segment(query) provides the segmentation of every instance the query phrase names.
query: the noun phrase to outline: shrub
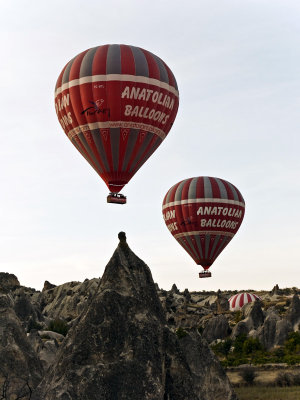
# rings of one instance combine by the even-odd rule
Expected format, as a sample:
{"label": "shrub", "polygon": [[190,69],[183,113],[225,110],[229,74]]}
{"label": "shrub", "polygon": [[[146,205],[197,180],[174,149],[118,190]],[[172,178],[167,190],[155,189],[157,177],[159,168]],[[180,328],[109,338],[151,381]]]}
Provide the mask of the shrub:
{"label": "shrub", "polygon": [[300,355],[285,355],[283,359],[283,361],[289,365],[294,365],[298,363],[300,363]]}
{"label": "shrub", "polygon": [[254,368],[255,367],[250,366],[246,366],[242,368],[241,368],[239,372],[240,377],[241,376],[245,383],[249,384],[247,385],[252,385],[256,376],[257,376],[256,372]]}
{"label": "shrub", "polygon": [[218,343],[213,346],[212,345],[212,350],[218,355],[227,357],[229,353],[233,342],[232,341],[230,338],[227,338],[227,339]]}
{"label": "shrub", "polygon": [[275,384],[278,386],[282,386],[283,387],[288,386],[292,386],[293,384],[293,376],[291,373],[283,372],[279,372],[275,380]]}
{"label": "shrub", "polygon": [[234,312],[234,321],[237,323],[244,319],[243,314],[241,310],[237,310],[239,311]]}
{"label": "shrub", "polygon": [[279,347],[274,350],[274,354],[277,358],[281,358],[284,357],[285,353],[283,347]]}
{"label": "shrub", "polygon": [[63,334],[65,337],[69,329],[69,327],[65,321],[60,319],[51,320],[48,326],[48,330],[58,333]]}
{"label": "shrub", "polygon": [[237,336],[234,342],[234,352],[239,354],[243,354],[243,347],[244,343],[247,339],[247,335],[245,334],[241,334]]}
{"label": "shrub", "polygon": [[270,357],[269,359],[268,354],[262,351],[255,351],[257,352],[253,353],[252,358],[251,356],[252,363],[256,365],[261,364],[265,364],[269,362],[270,362]]}
{"label": "shrub", "polygon": [[288,338],[285,343],[285,348],[286,352],[293,354],[293,353],[298,352],[300,351],[300,332],[291,332],[288,337]]}
{"label": "shrub", "polygon": [[296,373],[295,375],[294,373],[293,380],[293,384],[296,386],[300,386],[300,373]]}
{"label": "shrub", "polygon": [[224,367],[234,366],[238,366],[244,364],[245,364],[249,361],[244,357],[235,355],[231,353],[230,353],[227,358],[227,359],[221,362]]}
{"label": "shrub", "polygon": [[262,350],[262,346],[258,338],[254,338],[250,337],[251,338],[246,339],[243,344],[242,347],[243,353],[247,355],[254,353],[254,352]]}
{"label": "shrub", "polygon": [[187,336],[187,332],[181,327],[180,327],[176,330],[176,334],[179,339],[181,339],[186,336]]}
{"label": "shrub", "polygon": [[28,325],[27,330],[28,334],[31,330],[40,330],[44,327],[43,326],[34,320],[30,319]]}

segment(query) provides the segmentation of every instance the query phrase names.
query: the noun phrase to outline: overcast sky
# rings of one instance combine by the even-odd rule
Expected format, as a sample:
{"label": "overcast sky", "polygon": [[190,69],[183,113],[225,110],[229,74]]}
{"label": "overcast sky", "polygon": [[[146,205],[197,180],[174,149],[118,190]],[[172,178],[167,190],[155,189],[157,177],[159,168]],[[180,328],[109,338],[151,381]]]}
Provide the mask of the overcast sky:
{"label": "overcast sky", "polygon": [[[0,109],[1,123],[0,146],[0,271],[14,273],[22,284],[41,290],[46,279],[55,284],[101,276],[118,243],[117,234],[122,230],[126,232],[130,248],[151,267],[154,279],[161,288],[168,289],[175,283],[182,290],[253,289],[271,289],[277,283],[282,287],[300,286],[300,220],[299,203],[300,193],[299,158],[300,140],[300,0],[203,0],[187,1],[167,0],[87,1],[71,0],[32,1],[0,0],[0,9]],[[106,204],[107,187],[69,141],[58,122],[54,106],[54,87],[60,71],[69,60],[85,49],[108,43],[123,43],[141,47],[155,53],[169,65],[177,80],[180,96],[179,112],[169,135],[159,148],[122,191],[129,198],[126,206]],[[235,237],[211,267],[213,278],[198,280],[199,268],[168,231],[162,217],[161,206],[164,195],[172,185],[183,179],[203,175],[224,178],[238,187],[246,201],[246,214],[242,225]]]}

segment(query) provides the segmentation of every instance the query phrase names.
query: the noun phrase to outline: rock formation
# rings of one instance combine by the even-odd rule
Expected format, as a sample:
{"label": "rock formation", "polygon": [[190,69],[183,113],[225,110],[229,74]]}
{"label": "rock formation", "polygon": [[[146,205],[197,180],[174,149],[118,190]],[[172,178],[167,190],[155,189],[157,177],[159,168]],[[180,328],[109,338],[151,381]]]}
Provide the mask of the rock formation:
{"label": "rock formation", "polygon": [[275,343],[276,331],[277,325],[280,320],[280,318],[278,314],[274,312],[269,314],[266,318],[264,322],[264,325],[259,328],[261,329],[258,329],[258,337],[263,346],[268,350],[272,349],[274,347]]}
{"label": "rock formation", "polygon": [[[257,293],[263,300],[250,303],[237,313],[228,310],[228,298],[238,291],[207,291],[191,292],[187,289],[180,291],[174,283],[170,291],[161,289],[153,282],[149,268],[128,248],[125,233],[119,233],[120,243],[109,263],[101,280],[96,278],[82,282],[70,282],[57,286],[46,281],[42,292],[22,286],[14,274],[0,273],[0,390],[4,399],[67,400],[146,399],[169,400],[232,400],[236,398],[218,361],[207,345],[207,340],[213,347],[223,340],[225,345],[231,331],[231,339],[244,334],[259,340],[263,347],[270,351],[281,352],[290,332],[300,331],[300,291],[296,288],[279,289],[278,285],[270,292],[266,291]],[[69,330],[67,337],[63,336]]]}
{"label": "rock formation", "polygon": [[69,282],[59,286],[50,287],[46,285],[50,289],[45,289],[45,284],[39,300],[41,304],[43,314],[49,319],[55,319],[59,318],[67,321],[71,321],[79,316],[88,305],[97,289],[99,284],[99,279],[95,278],[90,280],[86,280],[83,282]]}
{"label": "rock formation", "polygon": [[[231,337],[234,338],[242,334],[248,335],[251,331],[251,336],[258,336],[253,332],[263,325],[265,318],[264,314],[262,310],[260,301],[256,300],[256,301],[249,303],[244,306],[242,310],[242,314],[244,319],[236,324],[232,331]],[[264,335],[263,333],[261,337]],[[265,343],[265,338],[264,341]]]}
{"label": "rock formation", "polygon": [[197,331],[186,332],[181,339],[167,326],[165,317],[149,267],[131,251],[126,242],[125,233],[119,235],[120,242],[106,268],[98,288],[89,306],[80,316],[63,343],[54,363],[34,394],[32,400],[115,400],[151,400],[232,400],[236,399],[228,380],[217,360]]}
{"label": "rock formation", "polygon": [[44,283],[43,289],[42,290],[43,292],[48,290],[53,289],[57,286],[53,284],[52,284],[48,281],[46,280]]}
{"label": "rock formation", "polygon": [[209,344],[217,339],[224,339],[229,336],[230,332],[231,332],[229,324],[227,318],[223,315],[219,315],[213,317],[208,320],[204,328],[202,335],[207,341]]}
{"label": "rock formation", "polygon": [[290,306],[287,312],[287,316],[286,317],[288,321],[293,326],[295,330],[300,330],[300,325],[298,328],[298,324],[300,324],[300,301],[299,297],[295,294],[292,299]]}
{"label": "rock formation", "polygon": [[21,285],[20,284],[17,278],[14,274],[12,274],[1,272],[0,275],[0,289],[3,293],[3,291],[8,291],[17,287]]}
{"label": "rock formation", "polygon": [[38,384],[42,377],[43,369],[40,361],[26,336],[26,334],[18,318],[13,309],[14,305],[11,295],[0,294],[0,389],[3,399],[30,399],[32,391]]}

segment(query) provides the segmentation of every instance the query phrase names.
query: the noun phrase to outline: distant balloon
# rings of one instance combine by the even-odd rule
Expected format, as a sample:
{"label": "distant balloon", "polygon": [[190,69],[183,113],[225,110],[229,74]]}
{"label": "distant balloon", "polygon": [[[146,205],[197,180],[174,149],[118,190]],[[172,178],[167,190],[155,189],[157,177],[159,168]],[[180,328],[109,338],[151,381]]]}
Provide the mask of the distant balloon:
{"label": "distant balloon", "polygon": [[164,220],[169,230],[173,236],[195,261],[199,265],[201,265],[205,270],[198,275],[201,277],[207,277],[212,276],[208,270],[218,256],[231,240],[238,230],[244,217],[245,207],[244,199],[238,189],[230,183],[222,179],[210,177],[195,177],[181,181],[170,188],[164,198],[162,207]]}
{"label": "distant balloon", "polygon": [[256,300],[256,299],[261,300],[260,297],[254,294],[243,292],[244,293],[239,293],[235,295],[230,297],[228,301],[229,301],[230,310],[233,311],[237,311],[243,307],[245,305]]}
{"label": "distant balloon", "polygon": [[104,181],[112,193],[118,193],[127,183],[158,147],[165,138],[170,130],[177,114],[179,99],[178,89],[174,75],[166,64],[157,56],[141,48],[127,45],[112,44],[91,48],[79,54],[66,65],[58,78],[55,90],[55,105],[58,118],[61,125],[66,134],[78,151],[83,155]]}

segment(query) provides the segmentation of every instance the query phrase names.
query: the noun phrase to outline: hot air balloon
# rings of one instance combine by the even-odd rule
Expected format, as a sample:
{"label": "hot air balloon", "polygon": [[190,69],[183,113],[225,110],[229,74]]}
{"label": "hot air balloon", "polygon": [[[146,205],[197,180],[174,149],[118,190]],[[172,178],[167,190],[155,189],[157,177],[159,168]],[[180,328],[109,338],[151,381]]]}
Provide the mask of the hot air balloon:
{"label": "hot air balloon", "polygon": [[112,44],[91,48],[81,53],[68,62],[60,74],[56,84],[55,93],[55,107],[60,124],[71,142],[102,178],[110,190],[108,202],[125,204],[127,198],[120,194],[121,190],[158,147],[165,138],[170,130],[177,114],[179,99],[178,89],[175,78],[169,67],[157,56],[141,48],[127,45]]}
{"label": "hot air balloon", "polygon": [[230,297],[228,301],[229,301],[230,311],[235,311],[239,310],[245,305],[256,300],[256,299],[260,300],[262,299],[258,296],[257,295],[245,292],[241,293],[239,293]]}
{"label": "hot air balloon", "polygon": [[231,240],[239,228],[243,219],[245,210],[245,202],[239,190],[232,184],[222,179],[204,176],[206,177],[196,177],[187,179],[180,182],[171,187],[164,198],[162,207],[163,215],[167,227],[173,236],[194,260],[196,264],[200,265],[205,269],[199,274],[199,278],[210,277],[212,273],[208,270],[218,256]]}

